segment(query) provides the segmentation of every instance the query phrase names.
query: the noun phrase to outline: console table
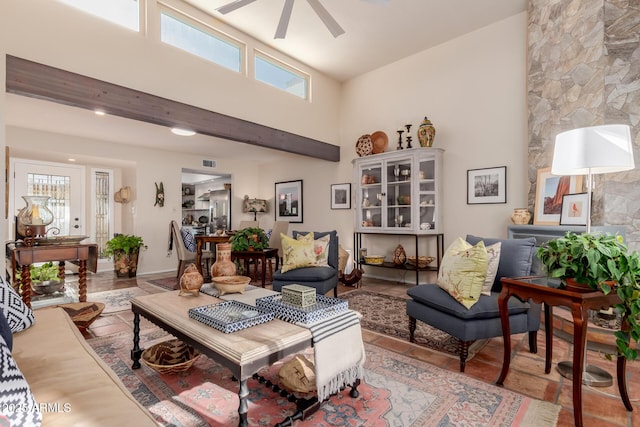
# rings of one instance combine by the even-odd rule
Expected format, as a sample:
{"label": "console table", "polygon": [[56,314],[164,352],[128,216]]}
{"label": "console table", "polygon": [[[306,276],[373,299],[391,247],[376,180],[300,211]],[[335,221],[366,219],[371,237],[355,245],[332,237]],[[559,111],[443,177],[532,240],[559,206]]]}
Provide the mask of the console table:
{"label": "console table", "polygon": [[[23,300],[27,306],[31,306],[31,283],[30,268],[31,264],[41,262],[59,262],[59,277],[64,279],[65,271],[64,267],[65,261],[77,262],[79,269],[78,273],[79,299],[80,302],[86,302],[87,287],[86,282],[86,277],[87,269],[95,273],[97,269],[98,248],[96,244],[61,244],[59,245],[33,246],[16,246],[11,249],[11,260],[13,271],[13,279],[12,284],[15,290],[20,293]],[[20,281],[15,280],[15,271],[20,268]]]}
{"label": "console table", "polygon": [[[498,299],[503,334],[504,352],[503,367],[497,385],[502,386],[508,373],[511,357],[511,339],[508,312],[508,299],[514,295],[523,300],[531,299],[535,302],[544,304],[546,350],[545,359],[545,373],[549,374],[551,367],[553,337],[552,333],[551,316],[553,306],[565,306],[570,308],[574,324],[574,334],[573,371],[572,375],[573,391],[574,420],[577,427],[582,427],[582,395],[583,373],[585,365],[586,336],[588,319],[588,309],[605,309],[620,302],[616,292],[606,295],[599,291],[588,292],[584,293],[574,292],[558,288],[558,285],[541,276],[520,278],[505,278],[501,280],[502,290]],[[632,406],[627,391],[625,370],[626,366],[626,358],[618,355],[617,364],[618,388],[623,402],[627,410],[632,411]]]}

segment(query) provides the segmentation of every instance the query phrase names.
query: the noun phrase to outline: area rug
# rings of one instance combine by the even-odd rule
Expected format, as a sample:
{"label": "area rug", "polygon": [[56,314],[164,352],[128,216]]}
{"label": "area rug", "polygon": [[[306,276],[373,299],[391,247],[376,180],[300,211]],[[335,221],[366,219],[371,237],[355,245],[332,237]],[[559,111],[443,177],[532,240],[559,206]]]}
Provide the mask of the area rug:
{"label": "area rug", "polygon": [[[350,309],[360,312],[363,316],[361,323],[362,327],[369,330],[409,341],[408,317],[406,313],[406,299],[398,297],[380,294],[364,290],[355,290],[340,295],[340,298],[347,300]],[[414,337],[417,344],[450,355],[458,356],[458,340],[445,332],[418,321]],[[480,340],[475,342],[470,346],[467,361],[471,359],[488,341]]]}
{"label": "area rug", "polygon": [[147,282],[160,287],[167,290],[178,290],[179,288],[179,283],[177,278],[173,277],[167,277],[169,278],[164,278],[151,280],[147,280]]}
{"label": "area rug", "polygon": [[87,296],[87,300],[91,302],[100,302],[106,305],[102,313],[103,314],[109,314],[120,311],[130,310],[131,308],[130,300],[135,297],[146,295],[149,293],[148,292],[137,287],[130,287],[121,289],[90,293]]}
{"label": "area rug", "polygon": [[[365,343],[367,357],[364,382],[357,388],[361,395],[356,399],[349,397],[348,388],[325,402],[317,412],[303,421],[294,422],[295,426],[513,426],[556,426],[560,409],[558,405],[529,398],[503,388],[495,386]],[[238,383],[231,378],[229,371],[206,357],[201,355],[190,370],[177,375],[162,375],[143,364],[142,369],[132,370],[130,356],[132,341],[131,333],[123,333],[113,336],[89,339],[89,343],[105,362],[113,369],[136,399],[149,409],[160,425],[182,427],[205,426],[238,426]],[[252,379],[248,381],[249,390],[248,426],[272,426],[294,412],[294,404]],[[141,333],[141,346],[146,347],[171,337],[154,327]],[[259,374],[275,382],[282,361]]]}

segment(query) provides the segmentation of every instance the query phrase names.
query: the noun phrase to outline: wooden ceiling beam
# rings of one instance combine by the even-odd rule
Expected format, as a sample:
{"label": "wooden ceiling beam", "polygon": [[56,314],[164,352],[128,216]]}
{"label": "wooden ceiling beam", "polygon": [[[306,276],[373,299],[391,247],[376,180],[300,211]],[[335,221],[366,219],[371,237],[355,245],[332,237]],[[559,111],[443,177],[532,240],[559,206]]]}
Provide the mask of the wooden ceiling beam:
{"label": "wooden ceiling beam", "polygon": [[108,114],[169,127],[178,127],[190,129],[202,134],[324,160],[340,162],[340,147],[335,145],[193,106],[53,67],[9,55],[6,55],[6,92],[46,100],[71,106],[93,110],[101,109]]}

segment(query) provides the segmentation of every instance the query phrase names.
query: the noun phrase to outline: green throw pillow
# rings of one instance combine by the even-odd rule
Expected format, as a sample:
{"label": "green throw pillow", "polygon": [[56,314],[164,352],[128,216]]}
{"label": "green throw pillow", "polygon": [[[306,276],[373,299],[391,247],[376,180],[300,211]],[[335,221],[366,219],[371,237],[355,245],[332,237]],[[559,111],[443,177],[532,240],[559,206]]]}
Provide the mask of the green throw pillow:
{"label": "green throw pillow", "polygon": [[489,258],[483,242],[479,242],[477,245],[473,246],[462,239],[458,238],[449,247],[444,255],[438,276],[437,284],[446,291],[455,299],[467,308],[471,308],[478,300],[481,294],[483,285],[486,278]]}

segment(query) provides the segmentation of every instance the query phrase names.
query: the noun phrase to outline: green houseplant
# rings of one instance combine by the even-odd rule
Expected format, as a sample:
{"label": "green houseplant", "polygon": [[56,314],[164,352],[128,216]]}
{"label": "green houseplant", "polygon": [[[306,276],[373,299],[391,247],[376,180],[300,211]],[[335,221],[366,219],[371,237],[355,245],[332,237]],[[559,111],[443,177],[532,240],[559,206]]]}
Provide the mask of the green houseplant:
{"label": "green houseplant", "polygon": [[146,248],[143,241],[142,237],[133,235],[116,234],[113,238],[106,242],[105,254],[108,256],[113,256],[114,268],[117,277],[135,277],[137,272],[137,267],[139,252],[141,248]]}
{"label": "green houseplant", "polygon": [[231,244],[231,251],[239,251],[262,250],[269,247],[269,241],[263,229],[256,227],[249,227],[237,231],[229,240]]}
{"label": "green houseplant", "polygon": [[578,284],[585,285],[587,290],[601,290],[605,295],[615,291],[622,302],[616,305],[624,320],[623,330],[616,332],[616,342],[619,352],[631,361],[637,358],[636,346],[640,338],[640,323],[638,319],[640,312],[640,257],[636,251],[630,252],[619,236],[603,233],[588,233],[579,234],[567,232],[564,236],[550,240],[537,250],[537,256],[545,267],[549,277],[560,279],[565,283],[572,279]]}

